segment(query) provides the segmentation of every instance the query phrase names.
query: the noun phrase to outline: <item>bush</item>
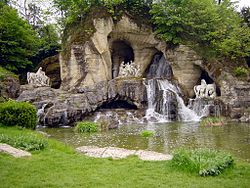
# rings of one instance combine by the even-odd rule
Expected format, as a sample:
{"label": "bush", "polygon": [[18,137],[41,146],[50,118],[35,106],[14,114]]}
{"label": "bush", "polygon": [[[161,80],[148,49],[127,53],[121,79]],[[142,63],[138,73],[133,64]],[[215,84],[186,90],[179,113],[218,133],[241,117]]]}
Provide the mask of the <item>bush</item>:
{"label": "bush", "polygon": [[94,122],[90,122],[86,121],[84,122],[78,122],[76,125],[75,130],[80,133],[90,133],[97,132],[98,128],[97,130],[98,124]]}
{"label": "bush", "polygon": [[0,134],[0,143],[5,143],[10,145],[16,148],[20,148],[20,149],[28,151],[41,150],[47,147],[48,143],[47,140],[44,139],[32,134],[22,135],[9,136],[4,134]]}
{"label": "bush", "polygon": [[33,129],[35,129],[37,120],[36,112],[36,108],[31,104],[24,102],[8,101],[0,104],[0,124],[7,126],[18,126]]}
{"label": "bush", "polygon": [[235,76],[240,77],[246,77],[248,74],[248,69],[243,67],[236,67],[234,70],[234,72]]}
{"label": "bush", "polygon": [[205,149],[198,149],[189,151],[184,149],[181,149],[176,151],[175,150],[172,162],[173,166],[179,169],[187,171],[192,172],[198,173],[201,176],[215,176],[221,174],[224,169],[232,165],[233,164],[233,160],[232,156],[226,153],[213,150]]}
{"label": "bush", "polygon": [[200,123],[200,125],[205,126],[219,126],[224,125],[225,121],[226,121],[225,118],[221,117],[207,117],[203,119],[202,120]]}
{"label": "bush", "polygon": [[152,137],[154,134],[154,132],[149,130],[145,130],[143,131],[139,134],[143,137]]}

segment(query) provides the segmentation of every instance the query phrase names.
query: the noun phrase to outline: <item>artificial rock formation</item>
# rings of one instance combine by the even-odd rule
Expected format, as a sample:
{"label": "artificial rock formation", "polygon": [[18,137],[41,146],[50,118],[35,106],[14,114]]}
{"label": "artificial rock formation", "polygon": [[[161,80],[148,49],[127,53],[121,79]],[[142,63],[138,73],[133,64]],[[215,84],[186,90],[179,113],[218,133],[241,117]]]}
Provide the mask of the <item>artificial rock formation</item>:
{"label": "artificial rock formation", "polygon": [[144,25],[140,27],[128,16],[124,15],[116,24],[111,17],[95,19],[93,20],[94,28],[96,30],[91,38],[83,44],[70,44],[70,53],[67,57],[63,52],[60,56],[60,60],[62,84],[62,89],[71,89],[77,87],[81,87],[90,86],[103,81],[108,81],[116,77],[119,73],[119,67],[122,62],[127,63],[133,61],[136,66],[140,67],[140,72],[137,74],[142,76],[147,68],[156,52],[160,51],[165,52],[166,48],[166,43],[156,39],[152,31],[151,27]]}
{"label": "artificial rock formation", "polygon": [[[168,49],[166,43],[156,38],[149,25],[139,24],[129,15],[125,14],[115,21],[110,16],[96,17],[89,19],[90,25],[88,22],[79,24],[77,32],[70,32],[65,35],[65,47],[63,52],[59,56],[61,80],[61,85],[60,89],[53,89],[49,87],[34,88],[33,86],[22,86],[21,90],[23,91],[18,100],[23,101],[29,101],[36,105],[38,111],[40,124],[50,126],[70,125],[77,121],[85,119],[97,111],[104,106],[111,106],[118,101],[124,101],[136,107],[136,110],[145,111],[148,105],[145,81],[142,77],[147,79],[170,80],[179,86],[180,90],[177,95],[170,90],[165,92],[158,90],[156,104],[154,110],[158,113],[169,116],[169,120],[177,120],[179,107],[177,103],[177,97],[184,96],[191,98],[195,97],[194,86],[200,83],[201,79],[205,79],[210,84],[215,82],[212,89],[213,93],[207,94],[214,98],[200,101],[199,97],[191,106],[195,109],[199,109],[202,106],[209,106],[209,113],[216,115],[220,108],[220,114],[234,118],[247,117],[242,119],[249,119],[246,109],[250,106],[249,95],[250,88],[248,83],[236,79],[220,63],[208,63],[203,61],[193,50],[186,46],[180,45],[173,49]],[[164,105],[163,96],[167,95],[169,100]],[[167,115],[162,112],[164,108],[171,109]],[[206,78],[201,77],[204,72],[208,75]],[[87,29],[92,34],[84,33]],[[82,31],[82,35],[74,35]]]}
{"label": "artificial rock formation", "polygon": [[98,83],[93,87],[86,87],[75,91],[69,92],[63,90],[55,89],[47,87],[41,87],[35,88],[30,85],[22,86],[22,92],[18,99],[20,101],[27,101],[33,103],[37,108],[39,112],[39,123],[43,125],[51,127],[58,126],[62,126],[71,125],[77,121],[84,119],[93,113],[105,103],[107,104],[114,101],[121,100],[128,101],[139,109],[147,108],[145,106],[147,100],[146,93],[146,89],[143,79],[121,79],[117,78],[119,79],[114,79],[108,82],[102,82]]}

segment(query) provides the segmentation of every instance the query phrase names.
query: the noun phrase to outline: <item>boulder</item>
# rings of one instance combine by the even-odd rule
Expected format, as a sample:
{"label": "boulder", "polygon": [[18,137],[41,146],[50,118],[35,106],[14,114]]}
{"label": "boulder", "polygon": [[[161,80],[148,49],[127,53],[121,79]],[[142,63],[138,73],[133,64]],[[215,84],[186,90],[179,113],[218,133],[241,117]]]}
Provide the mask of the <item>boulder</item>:
{"label": "boulder", "polygon": [[12,73],[11,73],[7,71],[2,75],[0,72],[0,101],[3,100],[5,100],[9,98],[14,99],[18,97],[20,90],[20,85],[18,77]]}

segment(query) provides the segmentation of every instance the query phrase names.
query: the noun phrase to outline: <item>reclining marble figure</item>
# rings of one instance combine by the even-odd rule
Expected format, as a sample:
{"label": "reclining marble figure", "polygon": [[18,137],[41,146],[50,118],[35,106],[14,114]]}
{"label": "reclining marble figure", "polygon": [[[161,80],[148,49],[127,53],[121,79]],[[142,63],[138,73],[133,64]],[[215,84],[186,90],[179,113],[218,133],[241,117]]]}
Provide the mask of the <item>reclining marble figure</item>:
{"label": "reclining marble figure", "polygon": [[206,82],[203,78],[201,81],[201,85],[198,85],[194,86],[194,93],[195,91],[196,98],[212,98],[216,97],[216,87],[214,83],[212,84],[206,84]]}
{"label": "reclining marble figure", "polygon": [[44,71],[42,71],[42,67],[40,67],[36,73],[28,72],[27,74],[27,78],[28,84],[30,84],[41,87],[42,86],[50,86],[50,78],[47,76],[46,76]]}

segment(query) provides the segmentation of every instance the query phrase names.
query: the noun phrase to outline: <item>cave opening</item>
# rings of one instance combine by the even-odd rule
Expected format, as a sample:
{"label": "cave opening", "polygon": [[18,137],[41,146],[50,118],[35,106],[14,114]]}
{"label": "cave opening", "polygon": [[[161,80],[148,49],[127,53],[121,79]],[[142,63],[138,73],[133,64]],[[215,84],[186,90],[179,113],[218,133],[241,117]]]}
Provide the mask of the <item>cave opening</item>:
{"label": "cave opening", "polygon": [[112,79],[117,77],[119,73],[119,68],[122,62],[124,62],[124,64],[130,63],[131,61],[134,62],[134,52],[131,46],[127,41],[117,40],[112,43],[112,51],[111,55],[112,63]]}
{"label": "cave opening", "polygon": [[117,100],[115,101],[107,102],[103,104],[98,108],[101,109],[117,109],[121,108],[126,109],[133,109],[133,110],[137,109],[137,106],[136,105],[129,101],[123,100]]}

